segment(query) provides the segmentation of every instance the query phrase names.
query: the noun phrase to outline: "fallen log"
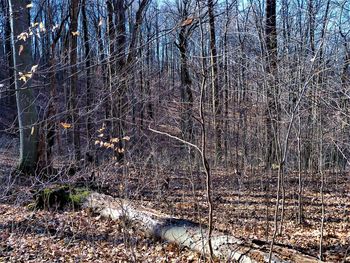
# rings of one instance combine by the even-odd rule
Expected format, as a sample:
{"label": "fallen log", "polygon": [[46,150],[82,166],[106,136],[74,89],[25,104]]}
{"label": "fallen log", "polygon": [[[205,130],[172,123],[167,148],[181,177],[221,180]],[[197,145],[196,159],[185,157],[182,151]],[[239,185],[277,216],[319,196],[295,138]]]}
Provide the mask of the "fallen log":
{"label": "fallen log", "polygon": [[[116,220],[121,218],[125,218],[133,222],[139,223],[144,230],[154,237],[189,248],[190,249],[208,255],[209,250],[208,246],[206,229],[202,227],[198,224],[188,220],[175,218],[144,207],[136,206],[130,201],[115,198],[106,195],[95,193],[91,193],[86,199],[83,206],[102,216]],[[214,231],[212,238],[212,243],[214,256],[222,259],[226,262],[240,262],[244,263],[263,262],[268,262],[269,254],[269,244],[262,242],[251,242],[249,243],[218,231]],[[281,246],[275,244],[271,262],[279,263],[290,262],[294,262],[315,263],[320,261],[313,257],[301,253],[293,249]]]}

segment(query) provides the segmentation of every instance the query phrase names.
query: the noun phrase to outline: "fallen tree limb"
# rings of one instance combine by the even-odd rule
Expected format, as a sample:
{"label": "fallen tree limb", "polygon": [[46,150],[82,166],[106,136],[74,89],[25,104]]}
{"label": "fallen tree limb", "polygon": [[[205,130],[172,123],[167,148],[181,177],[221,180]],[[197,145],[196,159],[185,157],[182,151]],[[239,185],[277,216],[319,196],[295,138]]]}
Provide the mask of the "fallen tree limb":
{"label": "fallen tree limb", "polygon": [[[131,221],[139,223],[144,230],[154,237],[183,246],[207,255],[209,251],[206,235],[206,229],[202,228],[200,225],[188,220],[174,218],[151,209],[135,206],[132,202],[121,199],[116,199],[106,195],[95,193],[91,193],[86,199],[83,206],[90,209],[104,217],[110,218],[114,220],[125,218]],[[216,257],[224,259],[225,261],[246,263],[259,262],[268,262],[268,246],[262,241],[260,245],[255,242],[248,243],[229,235],[226,235],[215,230],[212,236],[213,253]],[[314,263],[319,262],[316,258],[303,254],[295,250],[281,246],[275,245],[271,262],[279,263],[290,262],[295,262]]]}

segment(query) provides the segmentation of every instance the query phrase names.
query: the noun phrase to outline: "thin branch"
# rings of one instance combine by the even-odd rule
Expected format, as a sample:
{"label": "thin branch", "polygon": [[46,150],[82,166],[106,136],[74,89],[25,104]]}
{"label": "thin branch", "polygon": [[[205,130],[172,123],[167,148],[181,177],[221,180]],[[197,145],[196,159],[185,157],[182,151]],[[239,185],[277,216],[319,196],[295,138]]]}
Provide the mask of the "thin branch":
{"label": "thin branch", "polygon": [[149,130],[155,133],[167,136],[168,137],[174,139],[187,145],[192,147],[197,150],[200,154],[202,154],[202,150],[196,145],[191,143],[176,136],[172,135],[168,133],[153,129],[154,128],[148,127]]}

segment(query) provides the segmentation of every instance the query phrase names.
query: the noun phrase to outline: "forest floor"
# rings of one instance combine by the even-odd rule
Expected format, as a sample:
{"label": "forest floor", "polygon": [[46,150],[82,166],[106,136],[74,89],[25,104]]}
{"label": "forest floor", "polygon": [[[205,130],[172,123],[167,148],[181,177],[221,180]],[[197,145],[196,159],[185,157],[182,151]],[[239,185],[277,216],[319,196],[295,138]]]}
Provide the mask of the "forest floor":
{"label": "forest floor", "polygon": [[[206,223],[206,207],[203,175],[181,171],[166,172],[160,169],[135,167],[121,168],[113,165],[93,168],[80,172],[73,176],[58,177],[49,182],[44,182],[37,178],[24,178],[11,175],[16,163],[16,140],[6,138],[6,146],[0,139],[0,262],[198,262],[200,255],[183,248],[153,240],[133,226],[125,225],[125,222],[103,219],[84,210],[76,210],[69,208],[62,210],[41,210],[33,211],[28,208],[28,204],[32,201],[34,190],[51,184],[85,182],[91,179],[91,173],[94,172],[94,183],[98,191],[117,197],[129,198],[142,205],[159,210],[170,215]],[[214,170],[213,176],[215,228],[226,232],[244,240],[271,240],[273,230],[274,210],[276,198],[275,188],[276,182],[274,174],[268,176],[252,171],[242,174],[230,173],[225,170]],[[317,175],[303,176],[304,194],[303,198],[305,223],[301,225],[296,224],[297,206],[297,174],[290,174],[286,179],[285,187],[286,191],[285,212],[282,235],[277,238],[276,242],[314,256],[318,255],[321,217],[321,202],[319,190],[320,181]],[[325,204],[324,259],[328,262],[350,262],[350,203],[349,174],[338,174],[329,172],[326,177]],[[164,178],[170,178],[170,185],[164,185]]]}

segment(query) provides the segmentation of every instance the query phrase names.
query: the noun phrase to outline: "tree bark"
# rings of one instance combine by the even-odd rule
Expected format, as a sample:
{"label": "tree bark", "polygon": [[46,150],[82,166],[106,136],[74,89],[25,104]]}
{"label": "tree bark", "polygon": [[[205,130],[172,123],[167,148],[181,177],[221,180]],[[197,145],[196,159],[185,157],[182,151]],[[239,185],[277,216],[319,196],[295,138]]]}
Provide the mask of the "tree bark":
{"label": "tree bark", "polygon": [[215,16],[214,11],[214,0],[208,0],[207,4],[208,8],[209,21],[210,41],[210,50],[211,72],[211,76],[212,80],[211,81],[213,101],[214,124],[215,130],[215,142],[216,158],[220,160],[222,153],[222,126],[221,122],[222,114],[222,107],[220,99],[221,96],[219,87],[218,74],[217,54],[216,43]]}
{"label": "tree bark", "polygon": [[[88,208],[104,217],[114,220],[125,218],[137,224],[151,236],[157,238],[189,248],[200,253],[209,254],[208,240],[205,234],[206,230],[205,227],[189,220],[174,218],[151,209],[135,205],[130,201],[120,199],[116,199],[106,195],[95,193],[91,193],[84,202],[83,207]],[[213,231],[211,239],[214,256],[230,262],[268,262],[268,249],[266,243],[262,241],[258,241],[246,242],[232,236],[217,231]],[[285,247],[276,245],[274,249],[274,254],[271,262],[297,262],[314,263],[318,262],[316,258],[301,253],[295,250]]]}
{"label": "tree bark", "polygon": [[272,164],[277,162],[279,151],[277,148],[278,118],[279,105],[278,100],[279,93],[276,79],[277,77],[277,42],[276,19],[276,0],[266,0],[266,11],[265,32],[266,54],[266,71],[268,79],[267,83],[268,87],[266,87],[267,106],[266,115],[266,155],[266,166],[269,170],[271,168]]}
{"label": "tree bark", "polygon": [[37,110],[35,104],[35,99],[30,86],[30,79],[23,81],[19,79],[20,72],[24,74],[31,71],[32,64],[31,51],[31,43],[30,38],[14,40],[23,32],[27,32],[29,25],[29,13],[25,1],[14,0],[14,1],[9,0],[10,21],[11,31],[11,42],[13,59],[15,88],[16,92],[16,98],[20,136],[20,156],[18,169],[24,173],[34,173],[37,165],[38,155],[38,118]]}
{"label": "tree bark", "polygon": [[116,99],[115,103],[116,111],[116,115],[118,122],[117,128],[115,129],[116,133],[116,137],[119,137],[119,142],[117,154],[117,159],[120,163],[124,161],[124,153],[123,149],[124,147],[122,138],[125,136],[126,130],[127,101],[127,87],[128,85],[127,80],[126,63],[127,59],[126,48],[127,44],[126,31],[126,19],[125,15],[126,9],[125,4],[125,0],[115,0],[114,4],[115,14],[115,22],[117,33],[116,41],[117,45],[116,62],[116,67],[119,81],[118,86],[114,88],[116,93]]}
{"label": "tree bark", "polygon": [[78,114],[77,99],[76,101],[77,95],[78,74],[77,65],[77,51],[78,29],[79,2],[79,0],[71,0],[70,17],[71,21],[70,28],[70,39],[71,37],[70,46],[70,55],[71,75],[69,95],[69,106],[70,118],[72,122],[72,134],[74,149],[75,160],[80,160],[81,153],[80,150],[80,136]]}
{"label": "tree bark", "polygon": [[8,71],[10,84],[6,95],[8,99],[7,100],[9,105],[13,105],[16,104],[15,89],[14,69],[11,39],[11,31],[9,8],[9,2],[5,0],[2,1],[2,6],[3,12],[5,16],[9,18],[5,21],[4,29],[5,43],[5,50],[8,68]]}
{"label": "tree bark", "polygon": [[86,103],[88,114],[87,113],[86,126],[87,138],[89,147],[91,147],[90,145],[90,141],[92,137],[93,131],[93,122],[92,113],[89,111],[92,109],[93,99],[93,94],[91,84],[91,53],[89,40],[88,23],[88,19],[86,10],[87,10],[86,0],[82,0],[82,22],[84,34],[84,43],[85,59],[86,81]]}
{"label": "tree bark", "polygon": [[[107,12],[107,32],[109,41],[109,45],[108,65],[107,63],[108,71],[108,85],[109,91],[108,89],[109,97],[109,105],[107,105],[106,117],[109,121],[111,131],[115,131],[117,125],[116,124],[114,118],[116,118],[116,101],[113,96],[115,88],[114,82],[115,74],[116,67],[114,62],[116,57],[115,46],[115,26],[113,17],[114,9],[112,0],[106,0]],[[100,45],[102,48],[102,38]],[[114,137],[115,134],[110,134]]]}
{"label": "tree bark", "polygon": [[[193,97],[191,88],[192,82],[189,71],[188,67],[187,52],[188,46],[187,39],[189,34],[188,29],[184,26],[182,26],[179,35],[179,42],[180,43],[176,44],[179,50],[180,54],[180,58],[181,92],[181,102],[183,103],[181,121],[181,128],[185,139],[192,142],[193,132],[192,114],[193,102]],[[183,18],[186,19],[187,14],[187,10],[182,11],[185,13]]]}

